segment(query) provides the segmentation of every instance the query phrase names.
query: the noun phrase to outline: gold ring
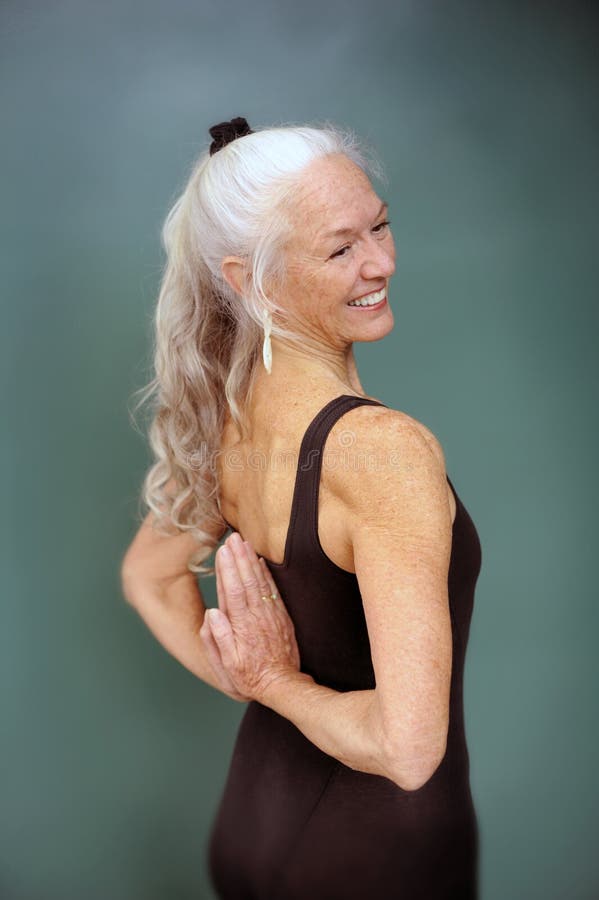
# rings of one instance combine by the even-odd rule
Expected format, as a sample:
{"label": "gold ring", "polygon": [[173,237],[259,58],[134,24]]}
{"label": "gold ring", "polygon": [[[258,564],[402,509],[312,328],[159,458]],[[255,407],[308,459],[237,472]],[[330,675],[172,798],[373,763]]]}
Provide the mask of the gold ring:
{"label": "gold ring", "polygon": [[266,602],[270,602],[277,599],[277,595],[276,593],[272,593],[268,595],[261,595],[261,599]]}

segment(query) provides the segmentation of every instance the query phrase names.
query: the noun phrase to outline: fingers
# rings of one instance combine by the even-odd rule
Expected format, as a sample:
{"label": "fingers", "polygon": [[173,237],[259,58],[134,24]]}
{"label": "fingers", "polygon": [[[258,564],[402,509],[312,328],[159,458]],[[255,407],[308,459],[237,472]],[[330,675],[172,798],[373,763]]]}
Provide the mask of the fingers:
{"label": "fingers", "polygon": [[271,576],[267,578],[265,572],[265,567],[261,562],[250,543],[244,541],[245,555],[253,572],[253,576],[258,588],[248,594],[248,605],[257,616],[268,619],[279,631],[278,622],[282,608],[280,602],[277,588]]}
{"label": "fingers", "polygon": [[220,659],[226,671],[236,671],[239,667],[240,662],[236,648],[235,639],[231,625],[228,619],[221,611],[215,608],[212,608],[206,611],[209,616],[209,624],[211,633],[213,637],[219,653]]}
{"label": "fingers", "polygon": [[222,581],[221,572],[221,563],[222,559],[219,548],[217,551],[215,558],[215,571],[216,581],[217,597],[219,608],[228,616],[227,600]]}
{"label": "fingers", "polygon": [[205,613],[203,622],[199,632],[201,638],[204,644],[209,662],[214,671],[217,678],[223,689],[237,694],[236,688],[222,662],[220,651],[211,629],[210,622],[210,616]]}
{"label": "fingers", "polygon": [[257,697],[265,680],[284,669],[299,669],[300,661],[293,623],[278,593],[277,587],[266,563],[258,558],[250,543],[243,541],[235,531],[216,552],[215,565],[219,607],[207,612],[210,630],[218,658],[214,665],[224,668],[237,690],[246,696]]}
{"label": "fingers", "polygon": [[237,563],[238,551],[225,543],[218,549],[215,559],[216,568],[220,571],[220,590],[217,582],[217,589],[219,589],[219,607],[222,603],[223,612],[232,619],[239,616],[243,616],[247,611],[247,601],[245,588],[238,572]]}
{"label": "fingers", "polygon": [[255,599],[256,606],[271,606],[278,597],[278,592],[272,581],[272,577],[267,579],[264,567],[255,552],[250,542],[244,541],[245,558],[251,568],[253,575],[253,579],[257,587],[253,595],[250,595],[249,602]]}
{"label": "fingers", "polygon": [[234,533],[227,541],[227,545],[233,557],[234,564],[230,567],[225,553],[223,566],[222,579],[223,587],[227,596],[227,601],[231,617],[244,614],[249,609],[261,615],[269,614],[263,607],[270,601],[263,600],[265,596],[269,597],[273,590],[265,575],[251,544],[243,541],[238,533]]}
{"label": "fingers", "polygon": [[269,568],[263,557],[260,557],[259,562],[262,571],[267,585],[269,589],[268,593],[274,593],[278,596],[278,589],[276,584],[273,578]]}

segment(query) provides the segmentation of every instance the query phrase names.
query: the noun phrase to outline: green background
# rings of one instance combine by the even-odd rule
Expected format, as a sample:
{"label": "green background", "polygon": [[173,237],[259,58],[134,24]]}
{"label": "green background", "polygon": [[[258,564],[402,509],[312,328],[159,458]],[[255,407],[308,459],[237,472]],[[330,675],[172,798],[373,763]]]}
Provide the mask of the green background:
{"label": "green background", "polygon": [[[466,663],[465,702],[474,799],[480,820],[482,900],[588,900],[599,895],[596,663],[599,616],[596,585],[597,329],[597,61],[592,4],[487,2],[187,2],[8,2],[0,8],[3,344],[5,419],[2,446],[5,476],[0,895],[7,900],[182,900],[211,897],[203,855],[243,708],[198,680],[165,651],[121,596],[117,569],[135,530],[138,489],[150,455],[144,437],[130,422],[131,393],[149,378],[150,328],[162,262],[158,232],[193,160],[209,141],[208,126],[241,114],[256,128],[281,121],[309,122],[327,119],[352,127],[375,146],[386,167],[398,257],[390,294],[396,325],[385,341],[355,348],[365,390],[427,424],[444,446],[448,472],[479,530],[484,554]],[[216,602],[212,578],[202,584],[208,604]]]}

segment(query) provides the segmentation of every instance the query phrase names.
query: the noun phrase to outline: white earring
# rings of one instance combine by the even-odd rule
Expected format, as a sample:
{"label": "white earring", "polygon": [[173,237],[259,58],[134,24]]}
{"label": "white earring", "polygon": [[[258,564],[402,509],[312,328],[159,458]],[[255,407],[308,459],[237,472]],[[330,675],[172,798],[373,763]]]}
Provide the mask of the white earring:
{"label": "white earring", "polygon": [[272,318],[269,310],[266,310],[264,314],[264,331],[263,354],[263,359],[264,365],[268,374],[271,374],[272,368],[272,351],[270,337],[272,326]]}

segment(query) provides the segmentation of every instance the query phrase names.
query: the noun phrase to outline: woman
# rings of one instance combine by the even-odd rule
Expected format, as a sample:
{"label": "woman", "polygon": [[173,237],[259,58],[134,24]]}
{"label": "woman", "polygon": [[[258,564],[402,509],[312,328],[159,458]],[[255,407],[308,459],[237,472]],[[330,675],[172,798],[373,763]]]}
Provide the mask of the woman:
{"label": "woman", "polygon": [[[213,141],[166,220],[163,235],[168,258],[156,316],[156,376],[150,387],[159,394],[150,436],[157,460],[146,476],[143,494],[150,511],[123,560],[123,591],[166,648],[199,677],[247,706],[234,748],[227,782],[211,835],[208,860],[217,895],[228,900],[345,900],[369,898],[468,900],[477,896],[478,828],[469,785],[469,761],[463,721],[462,676],[481,550],[475,526],[446,474],[442,448],[428,427],[365,394],[354,362],[353,342],[382,340],[394,326],[387,288],[396,263],[387,205],[375,192],[368,174],[377,169],[353,135],[335,128],[280,127],[253,132],[241,117],[211,128]],[[206,610],[194,575],[229,527],[233,531],[214,556],[219,608]]]}

